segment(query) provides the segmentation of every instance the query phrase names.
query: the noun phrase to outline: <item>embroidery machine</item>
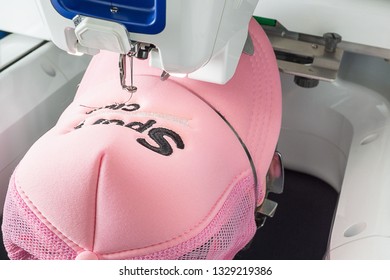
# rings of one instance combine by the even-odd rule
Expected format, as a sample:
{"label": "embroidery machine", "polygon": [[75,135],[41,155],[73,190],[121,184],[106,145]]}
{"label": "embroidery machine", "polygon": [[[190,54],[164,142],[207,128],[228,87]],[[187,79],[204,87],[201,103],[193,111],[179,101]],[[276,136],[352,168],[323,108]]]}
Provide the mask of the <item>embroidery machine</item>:
{"label": "embroidery machine", "polygon": [[[0,10],[0,29],[13,33],[0,41],[0,81],[1,111],[7,118],[2,118],[0,129],[0,198],[3,202],[10,174],[30,145],[42,134],[54,124],[58,116],[72,98],[69,93],[74,91],[90,59],[89,55],[75,56],[84,53],[92,55],[102,49],[118,52],[119,72],[124,90],[134,91],[136,84],[130,83],[125,70],[127,59],[150,57],[151,67],[162,68],[162,79],[175,75],[187,75],[191,78],[224,84],[233,74],[244,45],[250,44],[246,27],[247,20],[252,14],[259,17],[274,47],[281,73],[283,92],[283,124],[278,148],[283,155],[285,167],[315,176],[325,181],[340,194],[325,259],[390,259],[390,207],[387,199],[390,194],[390,160],[387,154],[390,132],[389,96],[390,92],[390,17],[390,2],[385,0],[369,1],[355,0],[331,1],[243,0],[193,1],[172,0],[160,1],[147,1],[127,7],[120,1],[100,1],[101,6],[91,12],[87,4],[97,1],[82,1],[81,9],[83,16],[78,15],[71,1],[42,0],[32,1],[16,0],[11,3],[0,0],[1,7],[10,7]],[[18,6],[23,6],[17,21],[9,11]],[[122,16],[140,14],[133,23],[126,23],[129,19]],[[107,18],[120,19],[124,24],[108,21]]]}

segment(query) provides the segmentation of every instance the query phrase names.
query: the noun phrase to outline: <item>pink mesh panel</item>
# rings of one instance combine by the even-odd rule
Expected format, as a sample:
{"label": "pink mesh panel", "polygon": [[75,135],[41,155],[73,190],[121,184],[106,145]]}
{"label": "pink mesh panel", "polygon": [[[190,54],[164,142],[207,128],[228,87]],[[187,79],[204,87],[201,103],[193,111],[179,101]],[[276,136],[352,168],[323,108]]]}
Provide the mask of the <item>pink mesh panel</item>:
{"label": "pink mesh panel", "polygon": [[254,218],[255,206],[255,197],[253,180],[253,176],[248,176],[239,182],[233,189],[221,209],[208,226],[199,234],[193,238],[174,247],[162,251],[147,255],[138,257],[133,259],[154,259],[171,260],[175,259],[188,260],[211,259],[232,259],[253,237],[256,231],[256,226]]}
{"label": "pink mesh panel", "polygon": [[[193,238],[168,249],[151,254],[137,257],[132,259],[178,259],[185,260],[208,259],[232,259],[253,237],[256,231],[256,227],[254,219],[255,203],[253,180],[252,176],[248,176],[239,182],[233,189],[221,209],[208,226],[199,234]],[[16,189],[13,178],[12,178],[4,209],[3,229],[4,243],[9,255],[10,259],[75,259],[77,254],[56,235],[39,220],[22,199]]]}
{"label": "pink mesh panel", "polygon": [[5,203],[2,229],[3,231],[4,244],[10,259],[21,259],[25,260],[32,259],[39,259],[43,260],[52,259],[75,259],[77,254],[46,226],[39,219],[29,208],[20,196],[16,189],[14,178],[11,178],[10,184]]}

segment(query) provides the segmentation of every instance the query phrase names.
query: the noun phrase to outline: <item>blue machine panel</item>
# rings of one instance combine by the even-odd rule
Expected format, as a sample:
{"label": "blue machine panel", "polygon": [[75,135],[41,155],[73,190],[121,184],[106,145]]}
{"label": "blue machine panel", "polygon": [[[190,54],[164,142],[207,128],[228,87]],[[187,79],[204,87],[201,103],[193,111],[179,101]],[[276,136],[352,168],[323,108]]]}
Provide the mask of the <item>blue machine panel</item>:
{"label": "blue machine panel", "polygon": [[9,33],[4,31],[0,31],[0,39],[1,39],[8,35]]}
{"label": "blue machine panel", "polygon": [[166,0],[115,0],[111,1],[99,0],[50,0],[56,11],[66,18],[71,19],[77,15],[81,15],[112,21],[123,24],[129,32],[148,34],[157,34],[164,30],[166,22]]}

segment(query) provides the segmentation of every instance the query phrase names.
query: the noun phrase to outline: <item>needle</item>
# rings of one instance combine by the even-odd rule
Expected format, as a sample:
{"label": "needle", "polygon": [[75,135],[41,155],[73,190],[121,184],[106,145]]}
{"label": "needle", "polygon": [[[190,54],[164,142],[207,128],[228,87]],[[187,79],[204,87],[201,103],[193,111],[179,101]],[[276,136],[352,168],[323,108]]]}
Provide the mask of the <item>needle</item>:
{"label": "needle", "polygon": [[131,93],[133,93],[137,91],[137,87],[133,85],[133,57],[134,56],[130,55],[130,82],[131,82],[130,86],[126,85],[126,59],[127,55],[125,54],[120,54],[119,59],[119,67],[120,81],[122,88],[123,89]]}

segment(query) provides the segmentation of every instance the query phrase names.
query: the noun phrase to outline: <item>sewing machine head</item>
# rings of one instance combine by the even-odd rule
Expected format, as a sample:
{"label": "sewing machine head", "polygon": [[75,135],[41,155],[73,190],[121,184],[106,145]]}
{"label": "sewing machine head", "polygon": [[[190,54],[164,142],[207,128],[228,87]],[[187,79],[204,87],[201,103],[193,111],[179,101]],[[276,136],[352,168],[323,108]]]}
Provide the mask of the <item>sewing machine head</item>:
{"label": "sewing machine head", "polygon": [[233,1],[220,0],[216,1],[202,0],[195,1],[187,0],[109,1],[98,1],[85,0],[81,1],[59,0],[39,1],[47,23],[52,41],[60,48],[74,54],[95,54],[101,50],[106,50],[141,59],[151,57],[150,61],[151,67],[157,67],[170,74],[187,75],[191,78],[215,83],[224,84],[232,77],[234,73],[248,35],[247,29],[249,21],[257,4],[258,0]]}

